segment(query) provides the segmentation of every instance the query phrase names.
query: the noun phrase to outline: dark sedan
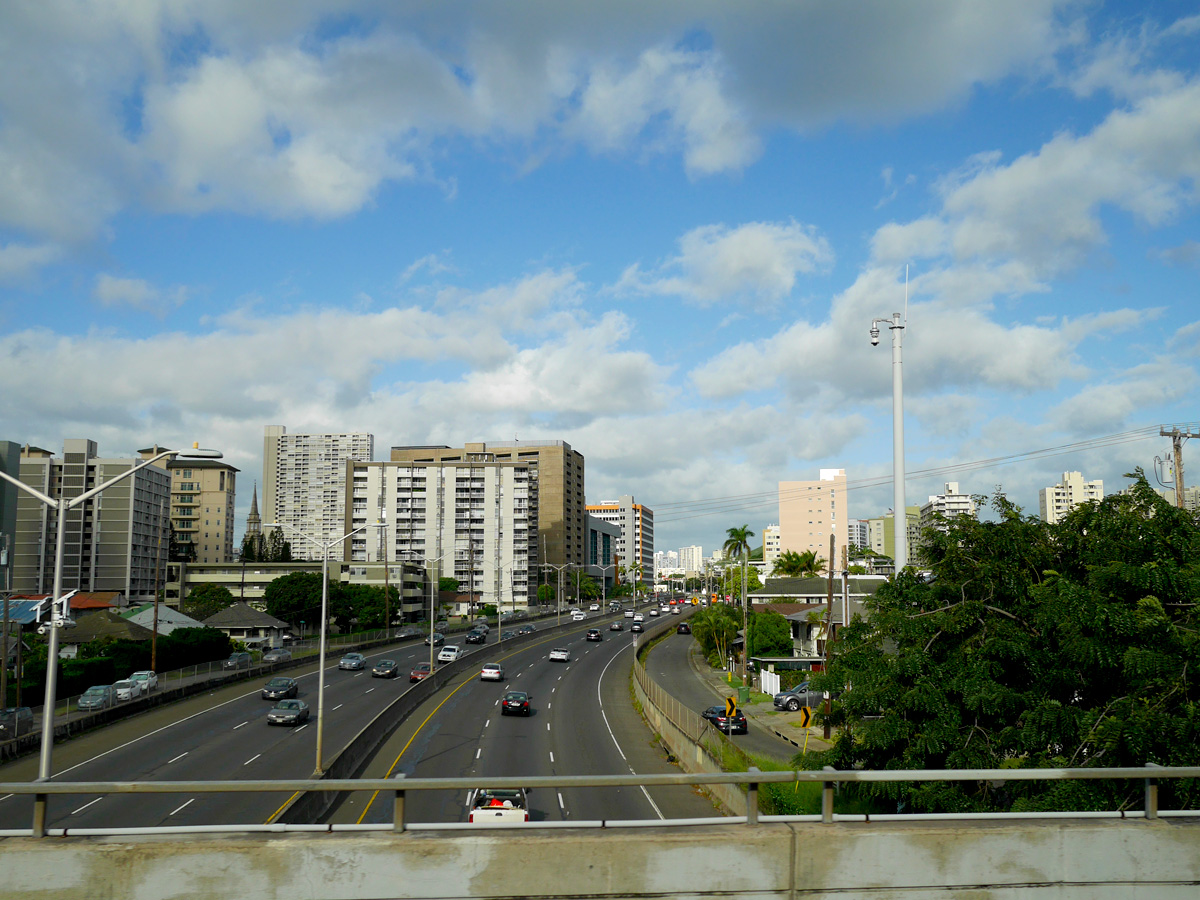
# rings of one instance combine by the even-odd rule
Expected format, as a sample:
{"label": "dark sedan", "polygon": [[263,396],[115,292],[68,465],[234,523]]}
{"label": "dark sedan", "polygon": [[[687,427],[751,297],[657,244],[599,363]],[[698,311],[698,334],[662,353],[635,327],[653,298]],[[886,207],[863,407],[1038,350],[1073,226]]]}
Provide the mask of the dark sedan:
{"label": "dark sedan", "polygon": [[585,637],[587,641],[594,642],[602,641],[603,638],[600,630],[595,628],[589,629],[588,630]]}
{"label": "dark sedan", "polygon": [[389,659],[382,659],[372,667],[372,677],[389,678],[394,678],[398,676],[399,666],[396,660]]}
{"label": "dark sedan", "polygon": [[299,725],[308,721],[310,713],[308,705],[302,701],[295,699],[285,699],[278,702],[268,713],[267,719],[268,725]]}
{"label": "dark sedan", "polygon": [[529,716],[531,712],[531,695],[520,691],[508,691],[504,696],[501,702],[502,715],[520,715]]}
{"label": "dark sedan", "polygon": [[464,638],[464,642],[468,644],[482,644],[486,642],[487,635],[481,631],[470,631]]}
{"label": "dark sedan", "polygon": [[288,677],[275,677],[268,681],[261,691],[261,695],[263,699],[277,700],[287,698],[295,698],[298,693],[298,684],[295,679]]}
{"label": "dark sedan", "polygon": [[635,621],[632,625],[630,631],[636,633],[644,633],[644,627],[642,623]]}
{"label": "dark sedan", "polygon": [[528,623],[523,625],[518,628],[518,634],[530,634],[536,631],[535,627],[531,624]]}
{"label": "dark sedan", "polygon": [[681,622],[676,629],[678,634],[691,634],[691,629],[689,623],[685,622]]}
{"label": "dark sedan", "polygon": [[424,645],[429,646],[432,640],[433,646],[440,646],[444,644],[445,639],[443,634],[439,632],[434,632],[431,636],[427,635],[424,640]]}
{"label": "dark sedan", "polygon": [[748,724],[745,715],[740,711],[736,711],[732,717],[726,717],[726,710],[724,706],[713,706],[708,708],[701,713],[702,717],[710,722],[722,732],[744,734],[748,734]]}
{"label": "dark sedan", "polygon": [[515,638],[518,636],[516,632],[510,630],[502,632],[500,638],[502,640],[510,640]]}

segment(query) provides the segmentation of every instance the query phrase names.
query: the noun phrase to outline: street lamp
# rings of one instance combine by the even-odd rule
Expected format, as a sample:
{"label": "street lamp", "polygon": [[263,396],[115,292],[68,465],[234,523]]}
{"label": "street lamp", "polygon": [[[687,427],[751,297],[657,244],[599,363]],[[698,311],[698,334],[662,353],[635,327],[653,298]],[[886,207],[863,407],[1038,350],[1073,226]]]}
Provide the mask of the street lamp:
{"label": "street lamp", "polygon": [[616,564],[612,563],[604,566],[595,566],[601,571],[602,601],[602,610],[607,610],[606,593],[606,570],[613,569],[615,573]]}
{"label": "street lamp", "polygon": [[[224,455],[220,451],[201,449],[195,443],[192,450],[184,451],[164,451],[136,465],[75,497],[55,499],[39,491],[7,473],[0,471],[0,477],[32,495],[57,512],[57,528],[52,596],[52,613],[49,626],[47,672],[40,752],[38,781],[49,781],[51,774],[57,680],[59,615],[54,613],[62,599],[62,587],[66,513],[140,470],[168,457],[203,458],[220,458]],[[44,836],[46,811],[46,795],[39,794],[35,796],[33,831],[35,837]]]}
{"label": "street lamp", "polygon": [[338,538],[327,540],[323,540],[308,534],[288,523],[263,523],[262,528],[285,528],[322,547],[323,551],[321,611],[319,643],[318,700],[315,777],[323,773],[323,715],[328,612],[328,566],[330,549],[370,527],[383,527],[381,523],[361,526]]}
{"label": "street lamp", "polygon": [[871,346],[877,346],[879,342],[879,323],[887,323],[892,333],[893,413],[893,458],[894,504],[893,517],[895,552],[895,571],[898,576],[907,563],[907,516],[906,512],[903,419],[902,336],[905,326],[901,313],[897,312],[889,318],[874,318],[870,330]]}
{"label": "street lamp", "polygon": [[542,568],[548,568],[558,570],[558,589],[556,595],[556,626],[561,625],[562,597],[562,589],[563,573],[565,569],[569,568],[572,564],[568,563],[557,565],[546,563],[542,563]]}

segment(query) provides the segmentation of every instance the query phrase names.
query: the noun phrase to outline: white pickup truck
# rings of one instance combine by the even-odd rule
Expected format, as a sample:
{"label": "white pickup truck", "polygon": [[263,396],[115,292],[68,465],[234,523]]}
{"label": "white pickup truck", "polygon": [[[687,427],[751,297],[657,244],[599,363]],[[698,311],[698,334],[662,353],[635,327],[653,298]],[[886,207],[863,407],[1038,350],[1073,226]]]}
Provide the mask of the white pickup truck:
{"label": "white pickup truck", "polygon": [[476,824],[493,824],[502,825],[528,822],[529,818],[527,791],[523,789],[492,789],[480,788],[471,791],[468,797],[468,822]]}

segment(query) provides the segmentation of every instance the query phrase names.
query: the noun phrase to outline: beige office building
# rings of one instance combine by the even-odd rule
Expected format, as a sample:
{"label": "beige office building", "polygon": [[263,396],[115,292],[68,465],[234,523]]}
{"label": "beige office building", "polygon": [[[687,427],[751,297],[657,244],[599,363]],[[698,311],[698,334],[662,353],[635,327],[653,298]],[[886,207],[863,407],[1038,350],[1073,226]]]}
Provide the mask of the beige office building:
{"label": "beige office building", "polygon": [[[161,541],[165,550],[170,480],[165,460],[137,471],[66,513],[62,589],[88,592],[117,591],[130,603],[154,599]],[[59,501],[76,497],[141,463],[142,459],[112,459],[99,457],[97,442],[85,439],[67,439],[60,459],[49,451],[27,445],[21,450],[20,475],[22,482]],[[13,590],[22,593],[43,594],[53,591],[54,563],[58,527],[57,512],[22,490],[17,499],[17,523],[13,559]]]}
{"label": "beige office building", "polygon": [[[351,461],[372,461],[374,437],[366,433],[310,433],[288,434],[284,426],[266,426],[264,438],[262,515],[265,524],[282,523],[292,527],[284,530],[284,538],[290,542],[293,559],[323,559],[323,543],[334,541],[344,536],[343,526],[346,502],[346,464]],[[336,551],[331,553],[331,558],[340,558]],[[301,535],[308,535],[316,540],[307,539]]]}
{"label": "beige office building", "polygon": [[1058,522],[1077,506],[1085,502],[1102,500],[1104,496],[1103,480],[1084,481],[1083,474],[1077,472],[1064,472],[1062,482],[1056,485],[1042,489],[1039,493],[1039,506],[1040,518],[1047,523],[1053,524]]}
{"label": "beige office building", "polygon": [[474,462],[531,464],[537,466],[538,502],[536,561],[539,565],[584,565],[586,537],[585,508],[585,463],[583,455],[563,441],[502,441],[469,443],[460,448],[444,446],[393,446],[389,458],[396,463],[457,465]]}
{"label": "beige office building", "polygon": [[[794,551],[799,553],[811,551],[837,571],[841,571],[843,555],[848,543],[847,481],[844,469],[820,469],[820,480],[778,482],[779,508],[780,552]],[[830,535],[834,536],[834,559],[830,560]]]}
{"label": "beige office building", "polygon": [[172,460],[167,467],[171,475],[171,520],[179,545],[191,544],[194,551],[193,562],[197,564],[217,564],[231,561],[234,557],[234,515],[237,468],[215,460]]}

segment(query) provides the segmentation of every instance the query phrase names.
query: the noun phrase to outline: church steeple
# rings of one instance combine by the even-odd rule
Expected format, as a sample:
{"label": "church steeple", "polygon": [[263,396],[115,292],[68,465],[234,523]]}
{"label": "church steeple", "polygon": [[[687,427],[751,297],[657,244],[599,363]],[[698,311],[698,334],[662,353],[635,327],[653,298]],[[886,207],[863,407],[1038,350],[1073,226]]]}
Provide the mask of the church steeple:
{"label": "church steeple", "polygon": [[255,481],[253,489],[251,506],[247,517],[246,528],[246,536],[257,535],[261,534],[261,518],[258,510],[257,501],[257,485]]}

